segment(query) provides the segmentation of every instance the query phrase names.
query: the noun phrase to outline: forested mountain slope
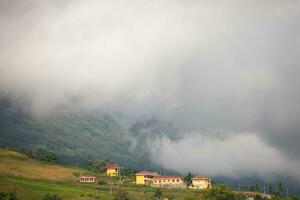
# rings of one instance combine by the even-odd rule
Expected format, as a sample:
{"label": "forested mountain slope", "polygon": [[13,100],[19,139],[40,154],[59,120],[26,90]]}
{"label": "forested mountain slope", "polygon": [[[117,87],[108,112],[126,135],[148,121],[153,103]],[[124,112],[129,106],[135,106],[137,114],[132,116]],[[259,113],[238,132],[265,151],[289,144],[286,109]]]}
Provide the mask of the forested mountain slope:
{"label": "forested mountain slope", "polygon": [[[33,118],[16,109],[12,110],[9,101],[5,100],[0,100],[0,145],[18,148],[23,148],[28,150],[41,151],[46,150],[55,153],[58,157],[60,162],[74,164],[84,165],[89,160],[97,161],[107,159],[118,163],[125,167],[138,168],[150,168],[152,167],[147,150],[141,137],[135,136],[136,139],[141,140],[137,142],[135,147],[131,149],[131,143],[129,137],[126,132],[111,116],[94,112],[64,112],[39,119]],[[135,131],[138,135],[138,130],[136,127]]]}

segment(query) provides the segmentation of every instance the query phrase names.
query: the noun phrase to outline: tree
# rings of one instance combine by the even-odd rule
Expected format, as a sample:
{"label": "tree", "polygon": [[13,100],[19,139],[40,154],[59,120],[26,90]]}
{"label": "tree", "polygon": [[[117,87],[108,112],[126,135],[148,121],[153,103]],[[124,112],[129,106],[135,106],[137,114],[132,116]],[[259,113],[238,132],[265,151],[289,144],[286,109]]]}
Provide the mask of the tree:
{"label": "tree", "polygon": [[104,172],[105,171],[106,161],[105,160],[101,160],[96,166],[96,170],[100,172]]}
{"label": "tree", "polygon": [[42,155],[41,160],[42,160],[50,162],[57,162],[57,156],[53,153],[49,151],[44,151],[46,152]]}
{"label": "tree", "polygon": [[268,188],[268,189],[270,196],[273,192],[271,184]]}
{"label": "tree", "polygon": [[236,197],[232,191],[228,186],[222,184],[218,184],[214,186],[209,190],[206,195],[206,200],[235,200],[236,198]]}
{"label": "tree", "polygon": [[255,184],[254,190],[255,192],[259,192],[260,191],[259,188],[258,184]]}
{"label": "tree", "polygon": [[189,186],[192,184],[192,176],[191,172],[188,172],[186,176],[184,177],[184,181],[188,187]]}
{"label": "tree", "polygon": [[274,192],[274,195],[278,196],[282,196],[281,195],[284,189],[283,186],[282,182],[279,182],[277,187]]}
{"label": "tree", "polygon": [[160,189],[156,189],[154,193],[154,197],[157,199],[161,199],[162,195],[162,191]]}
{"label": "tree", "polygon": [[278,191],[280,195],[281,195],[281,194],[283,191],[284,190],[282,182],[279,182],[278,187]]}
{"label": "tree", "polygon": [[129,200],[129,195],[127,191],[123,190],[119,190],[116,195],[115,194],[114,200]]}

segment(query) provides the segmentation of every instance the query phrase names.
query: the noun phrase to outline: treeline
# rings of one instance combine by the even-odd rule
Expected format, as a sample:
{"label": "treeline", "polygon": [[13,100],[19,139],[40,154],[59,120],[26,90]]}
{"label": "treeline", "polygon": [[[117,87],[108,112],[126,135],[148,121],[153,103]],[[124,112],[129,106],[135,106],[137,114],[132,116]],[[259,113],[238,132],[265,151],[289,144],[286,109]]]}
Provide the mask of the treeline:
{"label": "treeline", "polygon": [[[289,196],[288,191],[288,189],[286,188],[284,188],[284,186],[282,182],[279,182],[275,187],[271,185],[266,186],[265,185],[263,190],[261,190],[259,184],[257,184],[250,186],[250,191],[255,192],[261,192],[278,197]],[[286,194],[285,192],[286,190]]]}
{"label": "treeline", "polygon": [[[105,159],[103,160],[98,161],[92,160],[88,160],[87,165],[86,163],[86,168],[90,170],[98,173],[104,173],[106,171],[105,167],[107,163],[115,163],[109,159]],[[136,172],[137,174],[137,170],[129,168],[125,168],[121,167],[120,169],[119,167],[119,173],[124,177],[133,177]]]}
{"label": "treeline", "polygon": [[57,163],[58,162],[58,158],[56,154],[50,151],[44,149],[30,150],[21,148],[3,147],[1,148],[3,148],[14,151],[24,154],[33,159],[39,160],[42,161]]}

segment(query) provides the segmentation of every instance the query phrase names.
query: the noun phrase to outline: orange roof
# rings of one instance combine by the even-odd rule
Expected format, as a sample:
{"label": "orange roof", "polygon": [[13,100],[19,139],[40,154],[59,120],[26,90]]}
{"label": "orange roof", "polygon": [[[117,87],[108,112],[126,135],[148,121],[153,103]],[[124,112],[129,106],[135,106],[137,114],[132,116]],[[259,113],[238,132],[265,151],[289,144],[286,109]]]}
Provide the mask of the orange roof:
{"label": "orange roof", "polygon": [[158,176],[160,175],[156,172],[142,171],[139,172],[134,175],[147,175],[154,176]]}
{"label": "orange roof", "polygon": [[118,168],[118,164],[113,163],[110,163],[106,164],[105,168],[108,169],[114,169]]}
{"label": "orange roof", "polygon": [[182,177],[180,176],[157,176],[153,178],[156,179],[161,179],[159,180],[164,179],[182,179]]}
{"label": "orange roof", "polygon": [[191,179],[193,180],[209,180],[210,178],[203,176],[196,176]]}

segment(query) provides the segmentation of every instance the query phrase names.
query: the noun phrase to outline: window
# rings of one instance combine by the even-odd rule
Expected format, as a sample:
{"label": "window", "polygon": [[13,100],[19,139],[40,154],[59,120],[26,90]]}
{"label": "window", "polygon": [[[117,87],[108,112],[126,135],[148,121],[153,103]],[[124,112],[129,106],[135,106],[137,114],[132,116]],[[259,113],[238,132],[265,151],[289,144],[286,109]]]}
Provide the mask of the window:
{"label": "window", "polygon": [[179,182],[179,180],[176,181]]}
{"label": "window", "polygon": [[175,180],[172,180],[172,182],[175,182]]}

